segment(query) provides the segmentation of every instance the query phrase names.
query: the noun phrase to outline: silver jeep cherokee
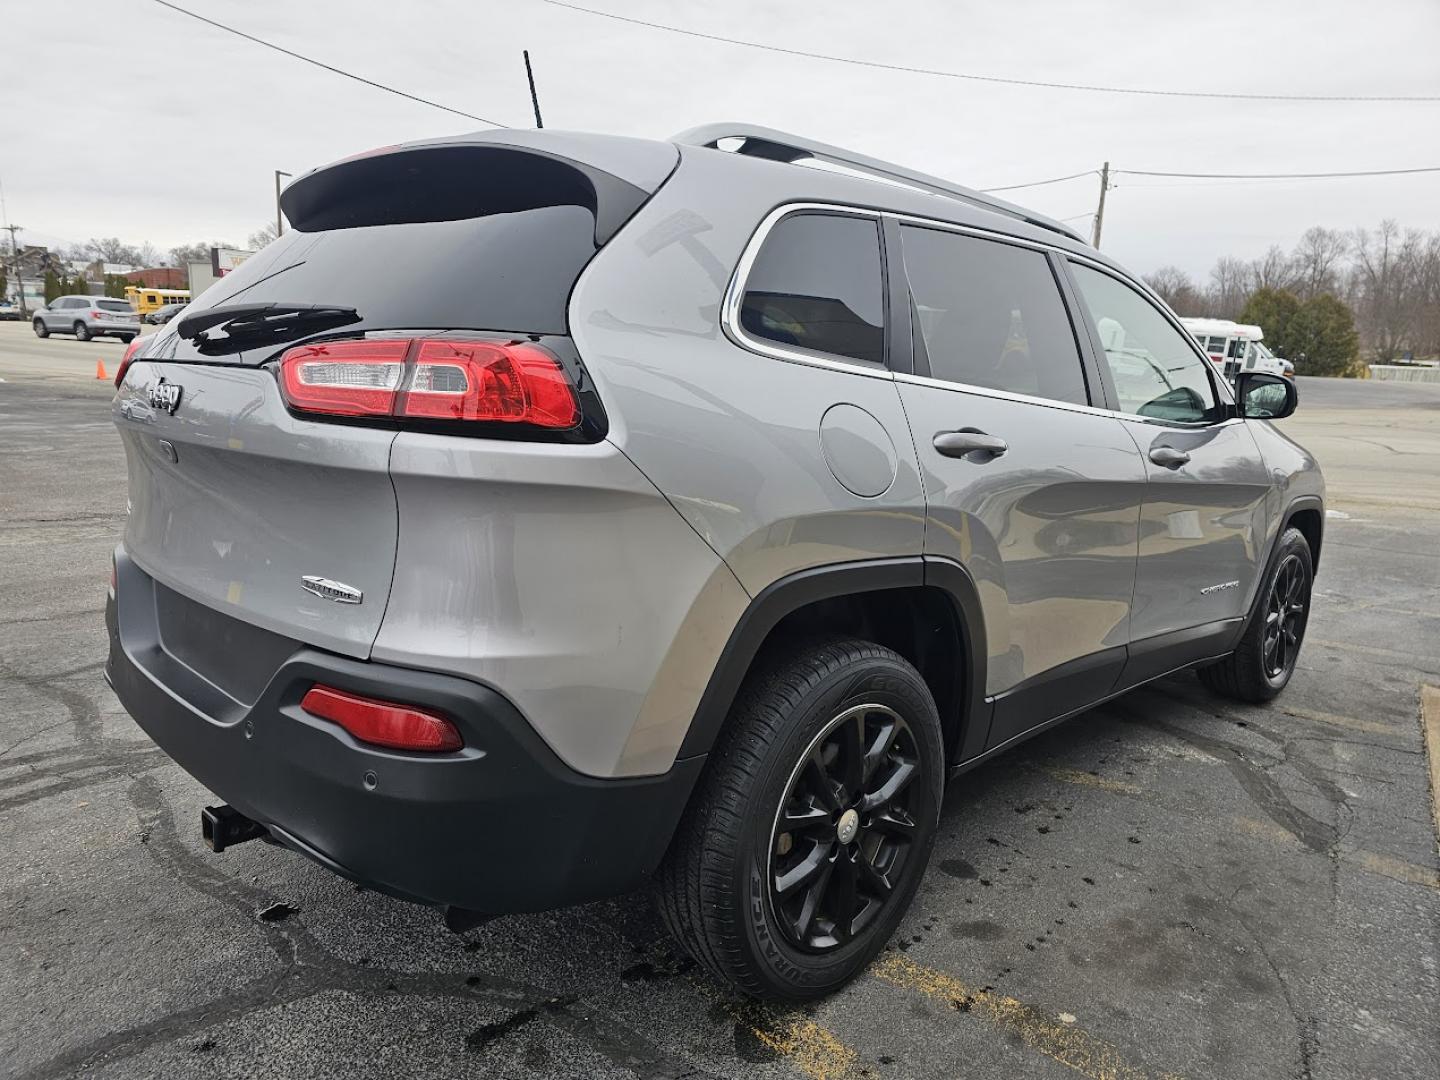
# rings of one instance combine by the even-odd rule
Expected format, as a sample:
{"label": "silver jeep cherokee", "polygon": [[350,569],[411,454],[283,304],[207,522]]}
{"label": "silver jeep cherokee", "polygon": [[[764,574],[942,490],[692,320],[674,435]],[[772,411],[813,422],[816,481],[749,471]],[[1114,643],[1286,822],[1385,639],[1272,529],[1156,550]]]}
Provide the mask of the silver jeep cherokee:
{"label": "silver jeep cherokee", "polygon": [[1277,695],[1294,672],[1323,532],[1323,481],[1312,457],[1266,422],[1295,409],[1295,388],[1274,375],[1243,374],[1233,395],[1173,315],[1146,287],[1058,223],[933,177],[768,129],[720,124],[658,142],[547,131],[498,131],[387,148],[309,172],[283,194],[293,227],[135,351],[120,375],[113,413],[126,447],[132,508],[114,566],[108,677],[125,707],[158,744],[229,805],[206,808],[202,830],[213,849],[258,837],[287,846],[362,884],[443,908],[455,928],[489,915],[573,904],[653,886],[666,924],[702,965],[751,995],[802,1000],[837,989],[885,944],[922,880],[947,780],[1067,717],[1165,674],[1192,667],[1212,691],[1253,702]]}

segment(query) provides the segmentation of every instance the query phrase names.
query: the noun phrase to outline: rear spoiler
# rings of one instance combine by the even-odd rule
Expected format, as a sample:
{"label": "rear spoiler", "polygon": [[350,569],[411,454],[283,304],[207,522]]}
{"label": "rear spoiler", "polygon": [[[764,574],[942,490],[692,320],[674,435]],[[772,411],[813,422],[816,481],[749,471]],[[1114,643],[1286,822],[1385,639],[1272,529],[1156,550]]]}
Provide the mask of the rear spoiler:
{"label": "rear spoiler", "polygon": [[793,163],[808,157],[847,167],[877,179],[947,198],[955,199],[988,210],[1001,213],[1082,243],[1086,243],[1078,233],[1063,223],[950,181],[839,147],[762,126],[723,122],[696,127],[674,135],[672,141],[680,144],[718,149],[722,140],[736,138],[743,140],[735,152],[781,162]]}
{"label": "rear spoiler", "polygon": [[[561,205],[579,205],[594,213],[596,247],[608,241],[672,172],[679,155],[671,144],[554,133],[497,131],[380,148],[312,170],[289,184],[280,197],[280,207],[295,229],[307,232],[375,225],[454,220]],[[596,164],[597,160],[614,166],[626,179]]]}

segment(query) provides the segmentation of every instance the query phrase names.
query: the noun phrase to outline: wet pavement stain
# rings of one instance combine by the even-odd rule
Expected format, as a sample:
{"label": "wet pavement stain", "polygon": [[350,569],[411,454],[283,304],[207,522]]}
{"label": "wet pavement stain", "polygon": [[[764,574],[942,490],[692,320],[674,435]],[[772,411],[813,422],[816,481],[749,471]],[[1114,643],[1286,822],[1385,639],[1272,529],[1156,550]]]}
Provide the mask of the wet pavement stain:
{"label": "wet pavement stain", "polygon": [[288,918],[298,910],[295,906],[281,901],[268,906],[257,913],[257,917],[263,922],[280,922]]}
{"label": "wet pavement stain", "polygon": [[957,923],[951,928],[951,932],[954,937],[983,941],[991,941],[1002,940],[1006,935],[1006,929],[1000,924],[990,920],[975,920]]}

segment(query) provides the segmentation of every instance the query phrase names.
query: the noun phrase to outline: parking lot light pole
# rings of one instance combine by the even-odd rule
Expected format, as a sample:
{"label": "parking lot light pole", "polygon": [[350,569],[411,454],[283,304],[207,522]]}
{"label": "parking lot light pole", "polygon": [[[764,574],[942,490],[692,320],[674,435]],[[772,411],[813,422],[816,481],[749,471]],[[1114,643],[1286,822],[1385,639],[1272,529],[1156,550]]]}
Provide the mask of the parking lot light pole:
{"label": "parking lot light pole", "polygon": [[293,174],[279,170],[274,170],[275,188],[276,225],[277,229],[276,233],[277,239],[283,232],[283,218],[280,206],[280,199],[282,186],[281,177],[293,178]]}

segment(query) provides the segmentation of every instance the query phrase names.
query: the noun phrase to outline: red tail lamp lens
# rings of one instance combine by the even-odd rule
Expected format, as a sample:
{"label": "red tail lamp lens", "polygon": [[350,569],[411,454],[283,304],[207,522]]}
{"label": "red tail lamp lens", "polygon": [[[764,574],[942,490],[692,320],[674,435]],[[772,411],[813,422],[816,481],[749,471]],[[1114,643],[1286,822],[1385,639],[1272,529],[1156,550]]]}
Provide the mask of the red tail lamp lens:
{"label": "red tail lamp lens", "polygon": [[572,383],[556,357],[534,345],[433,339],[387,339],[375,341],[343,341],[292,349],[281,358],[280,367],[285,399],[295,411],[339,416],[379,416],[465,422],[510,423],[562,430],[577,425],[581,413]]}
{"label": "red tail lamp lens", "polygon": [[137,352],[146,344],[153,335],[136,336],[127,346],[117,369],[114,382],[117,389],[121,386],[128,369]]}
{"label": "red tail lamp lens", "polygon": [[313,715],[336,723],[360,741],[389,748],[425,752],[455,751],[463,747],[463,740],[452,722],[440,715],[409,706],[369,699],[317,684],[307,692],[301,704],[303,710]]}
{"label": "red tail lamp lens", "polygon": [[399,416],[454,420],[524,423],[547,428],[567,429],[579,421],[579,408],[568,378],[556,360],[544,351],[526,346],[428,340],[419,342],[414,369],[396,412]]}
{"label": "red tail lamp lens", "polygon": [[281,360],[282,384],[287,401],[297,410],[331,415],[352,416],[388,416],[392,414],[410,343],[405,340],[334,342],[291,349]]}

